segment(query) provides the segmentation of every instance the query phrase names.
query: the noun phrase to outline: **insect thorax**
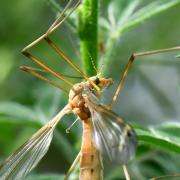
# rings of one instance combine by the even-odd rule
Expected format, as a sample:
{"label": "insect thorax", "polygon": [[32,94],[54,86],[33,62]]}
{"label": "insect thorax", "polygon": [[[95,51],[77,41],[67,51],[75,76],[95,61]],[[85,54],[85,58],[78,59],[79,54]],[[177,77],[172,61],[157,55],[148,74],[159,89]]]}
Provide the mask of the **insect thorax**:
{"label": "insect thorax", "polygon": [[[84,97],[83,94],[85,94],[87,90],[91,92],[96,96],[100,96],[101,94],[101,90],[106,87],[112,84],[112,80],[111,79],[99,78],[94,76],[88,79],[91,81],[88,81],[75,84],[71,90],[70,89],[69,96],[69,104],[71,108],[74,113],[75,114],[79,116],[81,120],[85,120],[91,117],[90,112],[87,106],[86,107],[86,102]],[[97,91],[93,85],[93,83],[97,85],[100,89],[100,90],[98,93]]]}

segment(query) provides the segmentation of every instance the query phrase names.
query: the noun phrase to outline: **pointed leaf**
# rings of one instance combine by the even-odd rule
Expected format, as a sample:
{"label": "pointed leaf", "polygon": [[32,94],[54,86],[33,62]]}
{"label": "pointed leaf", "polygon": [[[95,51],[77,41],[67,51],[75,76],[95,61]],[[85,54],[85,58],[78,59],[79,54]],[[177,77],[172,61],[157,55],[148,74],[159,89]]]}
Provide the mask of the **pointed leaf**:
{"label": "pointed leaf", "polygon": [[132,15],[127,22],[127,23],[122,26],[118,29],[118,34],[119,34],[124,31],[126,31],[131,28],[138,25],[143,22],[164,11],[179,4],[180,4],[180,0],[175,0],[171,1],[167,0],[157,0],[159,1],[154,1],[146,6],[142,8]]}
{"label": "pointed leaf", "polygon": [[180,153],[180,139],[179,141],[180,133],[180,123],[167,123],[160,126],[155,126],[147,128],[142,128],[138,127],[134,129],[136,130],[139,140],[149,144],[154,144],[152,145],[158,146],[166,150]]}
{"label": "pointed leaf", "polygon": [[34,123],[38,123],[37,120],[37,118],[34,112],[34,111],[29,108],[18,103],[12,102],[3,102],[1,103],[0,104],[0,122],[4,121],[2,122],[8,121],[10,123],[24,123],[29,122]]}

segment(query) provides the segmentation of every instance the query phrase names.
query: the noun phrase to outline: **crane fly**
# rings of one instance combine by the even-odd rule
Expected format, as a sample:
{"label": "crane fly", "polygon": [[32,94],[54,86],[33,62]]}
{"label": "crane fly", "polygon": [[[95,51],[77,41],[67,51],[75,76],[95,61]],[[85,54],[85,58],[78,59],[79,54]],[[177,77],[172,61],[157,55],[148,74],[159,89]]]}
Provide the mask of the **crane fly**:
{"label": "crane fly", "polygon": [[[69,99],[67,104],[61,111],[39,130],[24,144],[11,155],[0,167],[0,180],[17,180],[25,178],[32,169],[36,167],[36,166],[46,153],[51,143],[54,129],[61,119],[66,115],[72,113],[78,116],[82,120],[83,128],[83,134],[81,150],[65,178],[66,180],[80,158],[80,179],[87,180],[98,180],[103,179],[103,167],[101,155],[106,158],[111,162],[116,164],[125,165],[128,161],[132,159],[135,153],[137,145],[137,140],[136,135],[132,127],[128,124],[118,115],[111,110],[111,106],[115,102],[122,87],[124,80],[127,75],[130,68],[136,57],[144,56],[164,52],[180,50],[180,47],[177,47],[164,49],[133,54],[129,59],[129,61],[124,71],[123,75],[118,84],[111,103],[107,106],[101,103],[99,99],[102,93],[102,91],[105,87],[109,87],[112,83],[112,79],[97,76],[89,77],[78,68],[68,57],[48,36],[57,29],[73,11],[79,5],[80,1],[78,1],[65,17],[61,18],[69,7],[73,0],[70,0],[59,17],[50,27],[47,32],[27,46],[22,51],[22,53],[43,69],[42,71],[49,73],[53,75],[64,82],[70,87],[70,91],[68,91],[63,87],[51,80],[41,75],[41,70],[30,67],[22,66],[21,69],[43,80],[48,82],[54,86],[69,94]],[[29,49],[43,40],[45,40],[65,62],[79,73],[86,81],[81,82],[74,85],[63,75],[56,72],[30,53]],[[124,168],[127,180],[129,178],[126,172],[126,165]]]}
{"label": "crane fly", "polygon": [[[53,136],[53,132],[56,126],[63,116],[70,113],[73,113],[80,117],[83,123],[83,141],[81,149],[81,173],[80,178],[82,179],[87,178],[89,171],[93,178],[94,179],[101,179],[102,173],[97,173],[97,168],[103,169],[100,158],[100,154],[96,149],[99,148],[100,153],[104,155],[110,160],[121,164],[125,163],[133,157],[136,147],[136,137],[132,128],[127,124],[117,115],[100,103],[99,99],[97,97],[101,95],[101,90],[112,83],[111,79],[95,77],[90,78],[79,69],[56,45],[49,37],[50,34],[57,29],[57,28],[71,13],[78,5],[80,1],[78,1],[68,15],[61,20],[61,17],[72,2],[72,0],[70,0],[61,15],[52,25],[47,32],[22,50],[22,53],[44,69],[43,71],[47,72],[64,81],[71,89],[69,95],[69,103],[50,121],[36,133],[12,155],[0,166],[0,175],[1,179],[23,179],[38,163],[46,153],[50,145]],[[82,82],[74,85],[62,75],[56,72],[47,66],[34,56],[28,51],[31,47],[40,42],[41,40],[45,40],[60,56],[86,80],[86,82]],[[34,68],[22,66],[21,69],[39,78],[48,82],[66,92],[68,91],[58,84],[48,79],[41,75],[39,70]],[[99,118],[98,122],[96,118]]]}
{"label": "crane fly", "polygon": [[[96,96],[93,86],[88,81],[76,84],[75,84],[69,94],[69,103],[49,122],[36,133],[23,145],[11,156],[5,161],[0,170],[1,179],[21,179],[25,177],[37,164],[45,154],[47,151],[51,142],[54,129],[61,118],[66,114],[73,113],[79,116],[84,123],[85,129],[89,129],[90,120],[88,119],[92,119],[93,129],[94,142],[102,152],[106,156],[112,161],[124,164],[126,162],[131,158],[134,153],[136,145],[136,140],[134,132],[121,118],[101,104]],[[108,79],[93,77],[89,80],[99,86],[108,86],[112,82],[111,79]],[[89,132],[85,131],[86,137]],[[89,152],[84,150],[84,153],[89,153]],[[85,148],[87,150],[87,143]]]}

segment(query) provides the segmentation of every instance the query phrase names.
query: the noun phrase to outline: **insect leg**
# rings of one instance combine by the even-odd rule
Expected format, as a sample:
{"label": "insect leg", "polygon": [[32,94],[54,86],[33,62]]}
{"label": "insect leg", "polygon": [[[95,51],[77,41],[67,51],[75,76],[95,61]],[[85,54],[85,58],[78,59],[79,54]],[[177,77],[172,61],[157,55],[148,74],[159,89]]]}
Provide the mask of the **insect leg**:
{"label": "insect leg", "polygon": [[123,165],[123,169],[126,180],[131,180],[130,176],[128,172],[127,166],[125,165]]}
{"label": "insect leg", "polygon": [[64,176],[64,180],[68,180],[68,179],[70,175],[73,171],[75,167],[79,161],[80,160],[80,156],[81,152],[79,152],[72,164],[67,173],[65,177]]}
{"label": "insect leg", "polygon": [[162,179],[173,178],[180,177],[180,176],[179,172],[178,174],[174,174],[161,176],[156,177],[149,179],[152,180],[157,180]]}
{"label": "insect leg", "polygon": [[[80,1],[80,0],[77,1],[74,6],[67,15],[63,16],[68,8],[72,4],[73,0],[70,0],[67,4],[66,6],[60,15],[54,22],[50,27],[45,34],[42,35],[37,39],[31,43],[22,50],[22,53],[27,57],[40,66],[44,69],[51,74],[52,74],[62,80],[66,83],[71,87],[74,85],[70,82],[71,81],[66,80],[63,76],[57,73],[48,67],[43,63],[35,57],[28,52],[29,49],[42,41],[46,37],[56,30],[61,24],[61,23],[65,21],[67,17],[71,16],[70,15],[76,8],[79,5]],[[35,76],[35,73],[34,74]],[[37,76],[37,73],[36,74]]]}
{"label": "insect leg", "polygon": [[[49,72],[43,69],[36,68],[34,67],[24,66],[20,66],[20,69],[25,71],[27,71],[23,69],[26,68],[24,69],[29,69],[35,72],[40,73],[44,73],[49,74]],[[69,78],[79,79],[83,79],[83,77],[72,75],[65,74],[59,73],[61,76]]]}
{"label": "insect leg", "polygon": [[131,67],[134,61],[137,57],[146,56],[156,54],[167,52],[176,51],[180,50],[180,46],[177,47],[169,48],[156,50],[144,52],[137,53],[133,53],[130,57],[127,65],[126,66],[122,76],[121,77],[118,83],[117,88],[113,96],[112,100],[110,104],[110,106],[111,108],[113,104],[116,100],[122,87],[123,83],[125,79],[128,74],[129,70]]}
{"label": "insect leg", "polygon": [[42,64],[41,60],[38,59],[34,56],[28,52],[27,51],[22,53],[26,56],[41,67],[51,74],[60,79],[70,86],[71,87],[73,87],[73,84],[69,81],[64,78],[64,77],[53,70],[43,63]]}
{"label": "insect leg", "polygon": [[64,15],[66,11],[69,7],[73,1],[74,0],[69,0],[68,4],[66,6],[63,10],[60,15],[55,21],[49,28],[46,33],[47,36],[53,32],[66,20],[77,7],[81,2],[81,0],[78,0],[75,4],[74,6],[66,16],[62,19],[61,19],[63,15]]}
{"label": "insect leg", "polygon": [[57,54],[63,58],[63,60],[64,60],[74,69],[81,74],[81,76],[91,83],[95,89],[99,92],[100,90],[98,86],[90,80],[88,76],[80,70],[80,68],[73,63],[70,58],[66,55],[65,54],[58,46],[57,48],[57,46],[52,40],[51,41],[49,37],[45,37],[45,39],[50,46],[55,50]]}
{"label": "insect leg", "polygon": [[73,1],[74,0],[70,0],[67,4],[66,6],[60,15],[52,24],[48,29],[45,34],[42,35],[31,43],[25,47],[22,51],[23,54],[25,52],[29,49],[40,42],[46,37],[48,36],[58,28],[70,15],[76,8],[80,3],[82,1],[78,0],[74,6],[67,15],[63,18],[62,18],[66,11],[69,7],[70,5]]}
{"label": "insect leg", "polygon": [[[110,106],[110,109],[115,101],[116,101],[123,84],[123,83],[125,79],[128,74],[129,70],[131,67],[135,59],[135,58],[139,57],[144,56],[155,54],[166,52],[175,51],[180,50],[180,46],[177,47],[162,49],[151,51],[136,53],[132,54],[129,59],[128,64],[126,66],[122,76],[119,81],[117,87],[116,91],[115,91],[111,102],[109,106]],[[128,180],[130,179],[129,174],[127,170],[127,169],[126,165],[123,165],[123,169],[126,179]]]}
{"label": "insect leg", "polygon": [[[61,86],[57,83],[41,75],[39,72],[43,72],[40,70],[38,70],[38,69],[25,66],[21,66],[20,69],[33,75],[34,76],[39,78],[40,79],[45,81],[58,88],[67,93],[69,93],[68,90],[67,90],[63,87]],[[44,72],[45,72],[44,70],[43,73]]]}

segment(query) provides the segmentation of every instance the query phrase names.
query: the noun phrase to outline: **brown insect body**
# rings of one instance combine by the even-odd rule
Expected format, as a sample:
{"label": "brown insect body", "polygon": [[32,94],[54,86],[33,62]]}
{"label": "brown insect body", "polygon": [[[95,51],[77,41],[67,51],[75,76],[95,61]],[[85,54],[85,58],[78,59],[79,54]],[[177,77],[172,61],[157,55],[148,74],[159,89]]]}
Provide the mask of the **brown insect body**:
{"label": "brown insect body", "polygon": [[83,131],[81,151],[80,160],[80,175],[79,179],[82,180],[86,179],[87,180],[102,180],[103,178],[103,165],[102,161],[101,156],[95,145],[92,140],[92,123],[90,117],[89,119],[83,120]]}
{"label": "brown insect body", "polygon": [[100,92],[98,92],[96,91],[91,83],[91,82],[95,84],[102,89],[103,88],[112,84],[112,79],[99,78],[95,77],[91,77],[90,79],[90,83],[89,81],[85,82],[78,83],[74,85],[72,89],[70,90],[69,97],[69,104],[74,114],[75,114],[80,117],[81,120],[85,120],[91,117],[89,109],[87,108],[85,100],[83,96],[83,90],[84,92],[85,88],[89,88],[96,96],[100,96],[101,95]]}
{"label": "brown insect body", "polygon": [[[91,90],[97,95],[98,95],[91,84],[92,83],[86,82],[75,84],[69,94],[69,104],[72,109],[73,113],[79,116],[82,121],[83,125],[83,132],[81,149],[80,162],[80,180],[85,180],[83,179],[90,180],[99,180],[103,179],[103,166],[100,154],[92,140],[92,123],[90,111],[86,105],[86,102],[84,96],[83,98],[83,93],[85,89],[85,88],[89,88]],[[100,87],[102,88],[106,86],[108,86],[112,83],[112,79],[103,79],[105,78],[100,79],[95,77],[91,77],[90,80]]]}

